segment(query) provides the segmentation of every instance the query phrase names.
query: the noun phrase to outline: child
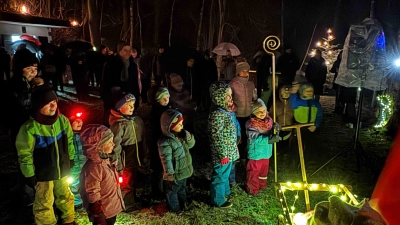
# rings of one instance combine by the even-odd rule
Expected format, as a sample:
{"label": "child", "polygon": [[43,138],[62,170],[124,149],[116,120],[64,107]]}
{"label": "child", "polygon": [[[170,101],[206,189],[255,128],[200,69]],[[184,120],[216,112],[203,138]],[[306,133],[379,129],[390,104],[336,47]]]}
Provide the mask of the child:
{"label": "child", "polygon": [[[252,101],[256,99],[256,91],[254,83],[251,81],[249,81],[249,73],[250,67],[247,62],[238,62],[236,65],[236,75],[229,84],[231,87],[233,95],[233,101],[237,109],[236,114],[237,119],[241,127],[242,135],[244,137],[245,124],[251,114],[251,109]],[[240,159],[246,159],[246,138],[239,145]]]}
{"label": "child", "polygon": [[[276,119],[277,123],[281,126],[289,126],[293,124],[293,116],[294,112],[289,103],[289,98],[291,94],[291,86],[289,85],[283,85],[279,87],[278,88],[278,93],[276,97]],[[280,134],[282,138],[282,140],[287,140],[291,135],[291,130],[287,130],[285,131],[281,131]],[[274,111],[274,107],[272,106],[271,105],[269,115],[273,115]]]}
{"label": "child", "polygon": [[297,84],[293,85],[292,89],[292,93],[289,98],[290,104],[294,111],[294,119],[299,123],[310,123],[314,122],[314,126],[307,127],[310,132],[314,132],[320,125],[322,121],[323,112],[320,104],[318,100],[314,99],[314,91],[312,83],[303,83],[301,84]]}
{"label": "child", "polygon": [[166,180],[166,194],[169,205],[170,211],[177,212],[184,208],[187,200],[186,191],[186,184],[187,178],[191,177],[193,173],[192,158],[189,150],[194,146],[195,142],[194,136],[186,130],[183,130],[183,119],[182,114],[175,110],[169,109],[161,115],[161,122],[162,136],[158,139],[159,153],[164,171],[164,180]]}
{"label": "child", "polygon": [[71,173],[70,177],[71,179],[70,184],[70,188],[72,192],[74,195],[74,204],[75,208],[78,208],[82,206],[82,200],[79,191],[80,185],[79,180],[79,176],[81,172],[82,168],[86,161],[86,157],[83,155],[82,146],[80,138],[80,132],[82,128],[83,124],[82,118],[81,117],[82,113],[79,112],[74,115],[73,115],[68,118],[71,124],[71,125],[73,132],[73,142],[75,149],[74,165],[72,169],[71,168]]}
{"label": "child", "polygon": [[16,146],[18,153],[20,168],[26,180],[28,186],[35,189],[36,193],[33,208],[34,215],[36,224],[57,224],[53,209],[53,203],[61,212],[62,224],[76,224],[74,220],[74,198],[69,188],[67,178],[70,173],[70,169],[73,165],[75,151],[73,143],[73,133],[68,119],[60,113],[57,106],[58,100],[54,91],[47,87],[41,87],[36,89],[32,93],[32,117],[22,125],[16,139]]}
{"label": "child", "polygon": [[159,87],[155,94],[155,101],[153,101],[151,114],[150,119],[152,133],[150,149],[151,162],[150,166],[152,170],[151,178],[152,188],[152,193],[153,197],[160,198],[165,198],[163,187],[163,169],[161,161],[159,155],[157,142],[159,137],[162,135],[160,120],[162,113],[171,107],[169,101],[170,96],[167,88],[163,87]]}
{"label": "child", "polygon": [[82,184],[80,191],[84,206],[88,214],[89,220],[95,225],[112,225],[116,222],[116,217],[124,208],[124,204],[118,182],[118,176],[116,168],[116,162],[111,163],[109,159],[113,157],[114,151],[113,134],[110,129],[102,125],[90,124],[80,133],[83,148],[83,152],[87,159],[80,176],[80,181]]}
{"label": "child", "polygon": [[123,181],[121,184],[121,190],[126,208],[126,212],[129,212],[140,209],[135,200],[137,181],[137,173],[139,166],[143,166],[141,160],[145,158],[147,149],[146,142],[146,133],[144,124],[141,118],[136,116],[132,116],[134,111],[135,96],[129,93],[119,92],[114,95],[115,103],[110,115],[109,120],[110,128],[114,135],[115,152],[118,160],[117,171],[123,176]]}
{"label": "child", "polygon": [[248,194],[256,195],[259,191],[267,187],[267,178],[269,166],[269,159],[272,154],[272,144],[271,137],[274,124],[272,118],[268,116],[268,112],[264,102],[260,99],[257,99],[257,101],[253,103],[252,110],[252,114],[250,120],[246,122],[246,131],[248,139],[247,145],[248,151],[248,160],[246,171],[247,175],[246,184],[246,189]]}
{"label": "child", "polygon": [[210,192],[212,204],[221,208],[227,208],[232,207],[232,203],[227,201],[226,200],[226,196],[230,194],[229,177],[232,166],[232,162],[238,159],[237,136],[237,129],[235,125],[234,119],[231,114],[231,109],[233,104],[232,97],[232,91],[229,85],[222,82],[214,82],[210,91],[212,96],[212,100],[215,105],[209,116],[208,123],[208,130],[210,141],[212,157],[212,161],[214,165],[210,188]]}

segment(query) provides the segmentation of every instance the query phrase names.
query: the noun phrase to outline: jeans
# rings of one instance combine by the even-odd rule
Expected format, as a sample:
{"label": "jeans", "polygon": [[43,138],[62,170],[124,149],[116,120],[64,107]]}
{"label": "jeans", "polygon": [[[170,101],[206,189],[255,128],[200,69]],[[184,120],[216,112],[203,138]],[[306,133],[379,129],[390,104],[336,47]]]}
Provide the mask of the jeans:
{"label": "jeans", "polygon": [[225,165],[218,164],[214,165],[214,166],[210,188],[211,201],[214,205],[219,207],[220,206],[226,202],[226,198],[225,197],[230,194],[229,179],[230,172],[232,167],[232,162],[229,163]]}
{"label": "jeans", "polygon": [[186,184],[187,180],[186,178],[181,180],[175,181],[166,181],[166,196],[169,204],[170,210],[170,211],[175,212],[181,210],[180,204],[180,202],[183,208],[183,204],[187,201],[186,188]]}
{"label": "jeans", "polygon": [[232,166],[229,176],[229,183],[231,184],[236,183],[236,166],[237,162],[235,160],[233,163],[232,161]]}

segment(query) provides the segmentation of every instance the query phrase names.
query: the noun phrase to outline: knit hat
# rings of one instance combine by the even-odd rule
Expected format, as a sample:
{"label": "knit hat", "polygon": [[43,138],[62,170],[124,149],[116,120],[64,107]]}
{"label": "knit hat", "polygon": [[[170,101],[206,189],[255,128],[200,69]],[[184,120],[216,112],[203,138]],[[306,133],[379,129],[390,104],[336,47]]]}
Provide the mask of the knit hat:
{"label": "knit hat", "polygon": [[254,103],[253,101],[252,107],[252,111],[253,115],[255,113],[263,107],[266,109],[266,106],[264,102],[259,97]]}
{"label": "knit hat", "polygon": [[171,86],[175,88],[178,85],[183,84],[183,80],[182,80],[181,76],[175,73],[173,73],[170,75],[171,85]]}
{"label": "knit hat", "polygon": [[162,87],[158,88],[158,89],[155,96],[157,102],[158,101],[162,99],[164,95],[170,95],[168,89],[165,87]]}
{"label": "knit hat", "polygon": [[180,122],[184,120],[182,116],[180,115],[178,115],[178,116],[174,118],[171,124],[170,129],[171,130],[173,130],[178,124]]}
{"label": "knit hat", "polygon": [[14,75],[18,75],[22,76],[22,70],[27,67],[31,66],[35,66],[38,67],[39,63],[39,62],[34,53],[27,49],[20,49],[22,50],[18,50],[14,56],[13,65],[13,69]]}
{"label": "knit hat", "polygon": [[31,98],[32,107],[34,111],[41,109],[42,107],[46,105],[50,102],[56,100],[58,103],[58,99],[57,96],[54,91],[51,88],[43,86],[41,87],[39,87],[33,90]]}
{"label": "knit hat", "polygon": [[236,74],[238,74],[243,71],[249,71],[250,69],[250,67],[248,63],[246,62],[238,62],[236,65]]}
{"label": "knit hat", "polygon": [[114,94],[114,109],[118,111],[121,109],[124,104],[130,101],[136,101],[136,99],[134,95],[129,93],[122,92],[118,92]]}

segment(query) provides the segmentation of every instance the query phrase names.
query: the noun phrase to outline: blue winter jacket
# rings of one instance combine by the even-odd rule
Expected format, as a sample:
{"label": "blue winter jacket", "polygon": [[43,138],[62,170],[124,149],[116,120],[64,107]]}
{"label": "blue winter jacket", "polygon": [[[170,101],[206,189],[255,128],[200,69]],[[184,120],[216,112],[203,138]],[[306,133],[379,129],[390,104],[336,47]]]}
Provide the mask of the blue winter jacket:
{"label": "blue winter jacket", "polygon": [[269,159],[272,155],[272,144],[268,144],[269,138],[269,131],[259,130],[254,128],[250,128],[249,126],[250,124],[250,120],[246,122],[246,132],[248,140],[247,143],[248,155],[248,159],[255,160],[265,159]]}
{"label": "blue winter jacket", "polygon": [[[314,123],[317,128],[321,125],[323,113],[322,107],[318,101],[314,99],[308,100],[304,100],[300,98],[297,94],[291,94],[289,98],[290,106],[293,108],[294,112],[294,117],[297,123],[309,123],[314,122]],[[311,113],[308,111],[311,110]]]}

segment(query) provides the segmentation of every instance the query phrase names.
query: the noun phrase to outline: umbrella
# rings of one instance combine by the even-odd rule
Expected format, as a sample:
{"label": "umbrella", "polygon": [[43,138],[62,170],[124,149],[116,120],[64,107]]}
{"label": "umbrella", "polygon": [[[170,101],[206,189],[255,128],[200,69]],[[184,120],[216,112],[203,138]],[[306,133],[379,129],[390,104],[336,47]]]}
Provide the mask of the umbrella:
{"label": "umbrella", "polygon": [[240,50],[234,44],[226,42],[222,42],[216,46],[212,52],[218,55],[227,55],[227,50],[230,50],[232,56],[237,56],[241,54]]}
{"label": "umbrella", "polygon": [[12,43],[11,42],[11,47],[13,51],[16,51],[19,45],[23,44],[27,46],[25,47],[33,53],[36,53],[40,51],[40,47],[33,42],[32,41],[24,40],[18,40],[20,41],[16,41]]}
{"label": "umbrella", "polygon": [[93,48],[93,45],[92,47],[91,43],[83,41],[71,41],[73,42],[69,42],[63,45],[63,47],[68,48],[79,51],[87,51]]}

